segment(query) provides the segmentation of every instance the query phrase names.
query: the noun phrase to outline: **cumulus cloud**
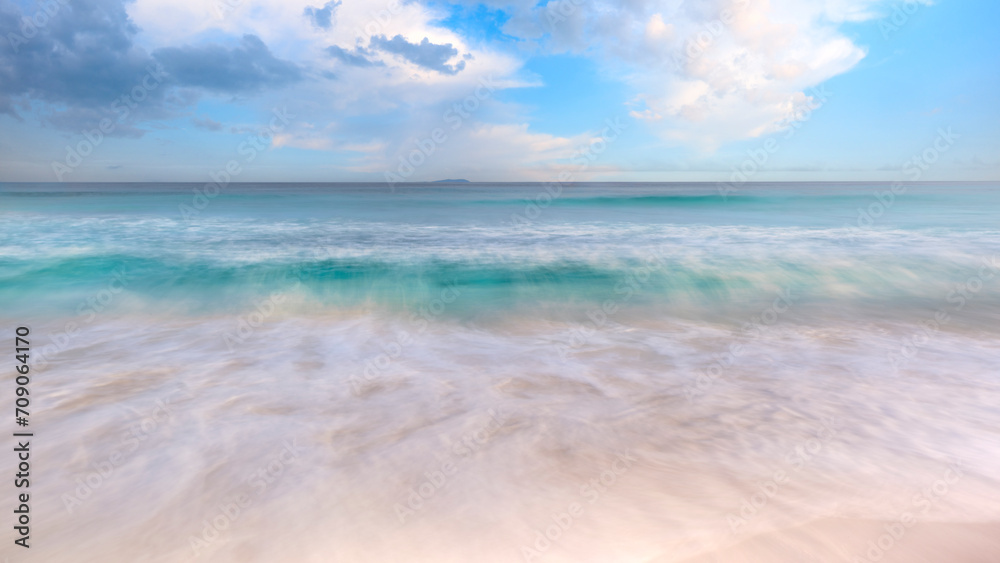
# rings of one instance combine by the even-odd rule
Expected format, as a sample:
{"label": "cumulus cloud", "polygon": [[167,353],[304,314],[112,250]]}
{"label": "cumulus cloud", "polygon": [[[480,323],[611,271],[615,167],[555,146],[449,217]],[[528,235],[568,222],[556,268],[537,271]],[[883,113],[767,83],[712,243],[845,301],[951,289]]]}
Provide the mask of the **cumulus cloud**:
{"label": "cumulus cloud", "polygon": [[[7,106],[10,112],[9,99],[22,95],[43,102],[78,106],[105,105],[130,90],[147,71],[146,67],[154,62],[147,53],[133,44],[133,38],[138,30],[129,18],[121,2],[109,0],[82,0],[63,5],[41,26],[26,26],[25,20],[35,15],[35,11],[23,11],[18,6],[6,1],[0,4],[0,34],[4,39],[0,52],[0,106]],[[149,94],[158,97],[162,91]]]}
{"label": "cumulus cloud", "polygon": [[276,58],[259,37],[248,34],[243,36],[238,46],[231,48],[218,45],[189,46],[164,48],[154,51],[153,55],[166,69],[168,74],[180,85],[201,87],[219,92],[233,93],[258,90],[268,87],[281,87],[302,79],[302,72],[296,64]]}
{"label": "cumulus cloud", "polygon": [[453,65],[446,64],[448,60],[458,55],[458,51],[451,43],[443,44],[435,44],[430,42],[428,38],[423,38],[419,44],[409,42],[401,35],[397,35],[388,40],[384,34],[370,38],[370,47],[401,56],[406,60],[419,66],[445,74],[452,75],[456,74],[465,68],[465,61],[461,60]]}
{"label": "cumulus cloud", "polygon": [[[8,39],[0,48],[0,111],[21,119],[21,114],[31,113],[40,121],[58,129],[78,132],[95,128],[104,120],[112,119],[116,124],[105,135],[140,139],[152,122],[182,116],[199,100],[196,87],[224,93],[255,92],[270,86],[280,86],[301,78],[301,70],[292,63],[275,58],[259,38],[247,35],[233,49],[217,45],[171,47],[149,52],[140,45],[140,28],[131,19],[122,0],[77,0],[46,5],[58,9],[42,12],[42,7],[26,11],[8,1],[0,0],[0,35]],[[42,25],[28,26],[25,21],[40,12],[48,16]],[[195,126],[212,129],[213,122],[195,120]]]}
{"label": "cumulus cloud", "polygon": [[645,122],[665,139],[710,151],[726,142],[755,137],[779,130],[803,105],[813,103],[806,90],[854,67],[866,52],[837,30],[840,23],[874,18],[889,3],[885,0],[711,0],[695,3],[666,0],[636,0],[632,2],[554,0],[529,9],[509,21],[504,32],[537,41],[550,51],[578,53],[596,57],[635,91],[631,116]]}
{"label": "cumulus cloud", "polygon": [[[851,69],[866,53],[839,29],[844,22],[861,21],[885,14],[891,0],[628,0],[457,0],[472,7],[484,4],[503,13],[502,34],[484,35],[447,23],[450,12],[437,2],[279,0],[227,3],[232,9],[216,14],[217,3],[200,0],[73,0],[17,49],[0,47],[0,114],[33,111],[57,128],[93,127],[111,101],[129,91],[153,64],[161,63],[166,79],[136,111],[147,117],[168,115],[186,123],[201,97],[239,95],[240,103],[266,113],[291,84],[301,121],[317,127],[290,124],[273,146],[350,153],[363,160],[359,168],[384,170],[416,138],[441,125],[443,111],[475,92],[481,79],[490,75],[500,89],[526,85],[522,67],[529,56],[572,53],[600,62],[606,80],[624,83],[629,94],[610,113],[625,111],[671,144],[699,147],[708,152],[728,142],[767,134],[783,127],[799,108],[812,103],[810,88]],[[550,170],[578,141],[575,136],[555,137],[531,129],[525,108],[489,99],[465,123],[434,160],[471,166],[473,153],[492,155],[488,164],[496,174]],[[0,34],[20,33],[24,11],[9,0],[0,0]],[[463,174],[428,163],[431,178]],[[195,117],[193,126],[215,131],[217,121]],[[122,126],[115,133],[139,137],[144,131]]]}
{"label": "cumulus cloud", "polygon": [[305,8],[318,5],[316,0],[255,1],[250,9],[245,1],[221,19],[205,13],[204,2],[197,0],[140,0],[128,10],[143,31],[144,43],[152,48],[176,48],[180,42],[197,46],[235,33],[255,35],[267,44],[276,59],[295,62],[303,76],[294,86],[295,98],[308,106],[314,120],[339,122],[349,115],[356,120],[405,108],[410,112],[463,98],[474,88],[478,79],[490,75],[508,85],[524,83],[510,78],[516,76],[523,61],[502,45],[484,44],[472,45],[458,32],[441,26],[447,12],[439,5],[429,5],[419,2],[383,2],[376,0],[345,2],[336,8],[330,29],[319,28],[302,16]]}

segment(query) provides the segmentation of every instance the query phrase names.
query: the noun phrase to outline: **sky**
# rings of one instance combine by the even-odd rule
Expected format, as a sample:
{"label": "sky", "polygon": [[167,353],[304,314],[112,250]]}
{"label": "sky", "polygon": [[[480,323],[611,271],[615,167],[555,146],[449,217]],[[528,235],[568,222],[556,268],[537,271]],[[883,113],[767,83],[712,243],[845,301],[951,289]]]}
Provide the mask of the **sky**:
{"label": "sky", "polygon": [[406,182],[460,178],[475,181],[894,181],[1000,180],[1000,13],[1000,3],[984,0],[549,0],[429,1],[373,0],[0,0],[0,181],[61,182],[200,182],[212,179],[245,182]]}

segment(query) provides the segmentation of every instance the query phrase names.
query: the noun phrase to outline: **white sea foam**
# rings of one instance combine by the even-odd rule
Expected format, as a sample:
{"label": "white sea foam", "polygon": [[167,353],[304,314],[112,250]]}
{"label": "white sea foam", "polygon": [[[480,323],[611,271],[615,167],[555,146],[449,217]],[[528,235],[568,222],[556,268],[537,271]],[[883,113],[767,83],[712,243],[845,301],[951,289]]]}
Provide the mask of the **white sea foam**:
{"label": "white sea foam", "polygon": [[[368,314],[290,318],[275,312],[241,335],[239,317],[118,317],[99,319],[35,369],[33,395],[40,408],[36,491],[37,529],[60,531],[36,544],[45,561],[90,561],[112,552],[121,560],[188,561],[198,552],[207,560],[524,561],[523,548],[540,551],[542,561],[672,560],[737,543],[758,533],[828,518],[892,520],[957,462],[963,474],[921,517],[934,522],[990,522],[995,516],[1000,458],[995,367],[1000,348],[993,336],[942,331],[928,340],[912,362],[893,374],[886,356],[912,326],[774,322],[748,334],[723,324],[670,321],[595,326],[530,322],[484,327],[431,316],[427,322]],[[536,545],[537,537],[575,502],[583,508],[559,538]],[[785,476],[765,505],[739,513],[747,502],[780,470]],[[36,326],[39,344],[59,326]],[[722,360],[735,342],[744,347],[728,364]],[[236,517],[232,505],[241,493],[247,502]],[[614,465],[619,452],[635,460]]]}

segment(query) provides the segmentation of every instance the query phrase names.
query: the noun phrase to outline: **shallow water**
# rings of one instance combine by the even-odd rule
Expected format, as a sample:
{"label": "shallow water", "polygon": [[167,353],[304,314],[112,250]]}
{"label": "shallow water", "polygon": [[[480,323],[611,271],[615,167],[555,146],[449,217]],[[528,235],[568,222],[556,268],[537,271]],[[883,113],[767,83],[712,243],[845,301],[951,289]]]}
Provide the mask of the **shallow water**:
{"label": "shallow water", "polygon": [[[814,522],[892,522],[911,512],[922,531],[933,525],[989,526],[1000,520],[1000,391],[996,367],[1000,358],[1000,190],[992,184],[912,184],[890,198],[891,185],[751,185],[723,198],[715,185],[525,185],[413,186],[391,193],[382,186],[238,185],[199,200],[192,185],[5,185],[0,186],[0,316],[7,331],[26,325],[32,333],[33,545],[29,559],[6,544],[1,552],[17,561],[268,561],[677,561],[726,552],[722,560],[783,560],[743,546],[749,540],[783,545],[782,530],[801,529],[820,547],[795,548],[787,560],[850,561],[885,532],[877,526],[838,534]],[[920,560],[919,541],[913,533],[894,539],[885,560]],[[963,544],[942,533],[935,550]],[[13,473],[12,456],[3,456],[0,467]],[[990,543],[977,552],[1000,558]]]}

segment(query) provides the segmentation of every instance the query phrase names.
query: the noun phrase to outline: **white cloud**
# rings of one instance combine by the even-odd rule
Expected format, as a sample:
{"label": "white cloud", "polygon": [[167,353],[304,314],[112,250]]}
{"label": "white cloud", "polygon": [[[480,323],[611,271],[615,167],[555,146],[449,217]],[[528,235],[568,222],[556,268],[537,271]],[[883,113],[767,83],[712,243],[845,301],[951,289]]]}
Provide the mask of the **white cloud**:
{"label": "white cloud", "polygon": [[[886,0],[710,0],[694,3],[681,0],[553,0],[541,7],[532,0],[491,1],[487,4],[505,8],[511,15],[504,32],[539,44],[544,52],[574,52],[600,60],[608,72],[626,83],[636,96],[628,103],[631,117],[644,122],[665,141],[710,152],[727,142],[759,136],[779,129],[800,107],[811,102],[806,90],[854,67],[866,53],[838,30],[840,23],[869,19],[885,9]],[[275,140],[275,145],[330,151],[362,146],[358,168],[373,169],[390,164],[408,142],[440,125],[442,108],[473,93],[480,79],[491,76],[503,87],[525,86],[514,78],[519,73],[525,54],[472,42],[459,34],[434,23],[447,15],[438,8],[399,0],[345,1],[335,7],[330,29],[315,25],[304,15],[306,8],[324,6],[319,0],[139,0],[129,7],[147,48],[210,41],[251,33],[260,36],[277,57],[301,64],[313,78],[296,86],[294,94],[318,128],[292,127]],[[449,160],[502,173],[512,166],[523,171],[549,170],[574,140],[530,132],[522,115],[506,115],[501,123],[487,122],[498,114],[483,110],[472,117],[443,151]],[[455,55],[435,68],[414,58],[376,50],[371,37],[393,38],[399,34],[411,47],[425,40],[436,46],[451,45]],[[405,122],[347,123],[344,118],[375,117],[400,114]],[[489,154],[490,163],[469,164],[482,154]],[[454,75],[440,68],[462,70]],[[340,58],[328,53],[335,46]]]}
{"label": "white cloud", "polygon": [[[341,2],[333,11],[333,23],[328,30],[315,25],[305,14],[306,8],[325,5],[317,0],[209,0],[139,0],[129,6],[130,15],[142,30],[140,41],[148,49],[186,44],[235,40],[245,34],[258,35],[278,58],[289,60],[304,68],[311,79],[296,84],[293,92],[254,100],[263,106],[279,98],[291,104],[302,118],[273,139],[273,148],[289,147],[312,150],[361,154],[362,167],[385,169],[401,146],[443,124],[442,117],[445,108],[474,94],[485,80],[498,90],[530,85],[515,77],[523,62],[510,54],[482,46],[472,46],[460,35],[433,23],[447,15],[436,8],[390,0]],[[521,160],[549,152],[536,153],[538,138],[522,133],[519,146],[504,142],[500,124],[493,135],[482,134],[492,126],[478,122],[491,114],[482,108],[464,126],[465,142],[487,154],[495,148],[507,155],[517,147],[521,154],[507,165],[516,167]],[[436,46],[450,45],[455,55],[438,68],[462,69],[454,73],[441,72],[415,58],[375,48],[398,35],[413,47],[425,41]],[[370,65],[353,65],[329,53],[329,47],[336,47],[339,52],[363,55]],[[386,116],[402,114],[397,122],[385,122]],[[478,139],[471,131],[481,132]],[[493,104],[488,98],[482,105]]]}
{"label": "white cloud", "polygon": [[758,136],[776,130],[808,99],[804,91],[852,68],[865,56],[865,50],[840,33],[837,27],[844,22],[860,21],[883,15],[889,2],[882,0],[711,0],[694,3],[677,0],[635,0],[623,3],[606,0],[554,0],[534,10],[533,18],[513,18],[504,31],[540,40],[547,33],[549,48],[598,57],[608,70],[629,84],[638,95],[630,115],[645,122],[664,139],[710,151],[726,142]]}

